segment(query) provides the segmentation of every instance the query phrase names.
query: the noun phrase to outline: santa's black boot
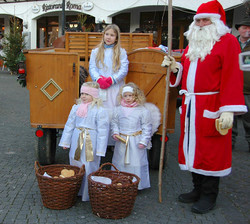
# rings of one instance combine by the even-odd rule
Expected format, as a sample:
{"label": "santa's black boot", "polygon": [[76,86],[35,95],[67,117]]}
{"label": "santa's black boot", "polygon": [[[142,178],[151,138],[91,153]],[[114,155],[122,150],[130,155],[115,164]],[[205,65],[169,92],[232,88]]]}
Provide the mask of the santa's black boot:
{"label": "santa's black boot", "polygon": [[192,179],[194,187],[194,188],[191,192],[182,194],[179,195],[178,199],[180,202],[187,203],[193,203],[200,199],[201,187],[203,177],[204,176],[199,174],[193,173],[192,174]]}
{"label": "santa's black boot", "polygon": [[205,176],[204,176],[202,184],[201,191],[200,199],[196,202],[193,205],[191,209],[192,212],[196,213],[203,214],[208,212],[214,208],[216,204],[216,200],[219,190],[219,177]]}

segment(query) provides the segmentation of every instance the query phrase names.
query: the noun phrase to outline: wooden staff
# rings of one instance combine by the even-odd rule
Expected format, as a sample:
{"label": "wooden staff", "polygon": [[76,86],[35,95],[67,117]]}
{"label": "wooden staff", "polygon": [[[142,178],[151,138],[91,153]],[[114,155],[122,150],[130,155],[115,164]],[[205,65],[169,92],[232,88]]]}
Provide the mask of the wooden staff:
{"label": "wooden staff", "polygon": [[[161,204],[162,200],[162,173],[164,156],[165,146],[166,126],[166,122],[168,119],[169,98],[169,88],[170,80],[169,82],[171,70],[169,65],[169,67],[167,69],[166,83],[165,96],[164,105],[163,124],[163,129],[161,146],[161,150],[159,166],[158,186],[159,188],[159,201]],[[168,55],[171,55],[172,47],[172,0],[169,0],[168,3]]]}

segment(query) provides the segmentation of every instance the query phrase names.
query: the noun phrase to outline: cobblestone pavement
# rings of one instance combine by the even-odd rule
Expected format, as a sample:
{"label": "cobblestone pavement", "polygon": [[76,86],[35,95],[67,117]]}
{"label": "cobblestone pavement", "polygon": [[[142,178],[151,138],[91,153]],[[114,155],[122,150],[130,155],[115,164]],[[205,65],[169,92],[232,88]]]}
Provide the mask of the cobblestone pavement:
{"label": "cobblestone pavement", "polygon": [[[132,212],[130,216],[121,220],[110,220],[100,218],[92,214],[91,207],[89,202],[81,202],[79,198],[77,202],[72,208],[65,210],[53,210],[45,208],[42,204],[41,197],[34,170],[34,165],[35,157],[34,153],[35,141],[34,129],[30,127],[29,118],[29,92],[26,88],[22,88],[16,81],[16,76],[12,76],[6,73],[0,73],[0,140],[1,144],[0,151],[0,168],[1,172],[0,185],[0,224],[28,224],[43,223],[49,224],[100,223],[138,223],[201,224],[224,223],[243,224],[250,223],[249,197],[250,193],[250,171],[249,167],[250,157],[246,142],[243,136],[242,124],[235,151],[233,151],[233,169],[231,175],[221,179],[220,190],[217,202],[216,208],[209,213],[203,215],[193,214],[190,210],[191,204],[183,204],[177,201],[177,194],[191,190],[191,177],[189,172],[180,171],[177,162],[177,152],[179,132],[179,125],[178,114],[176,120],[176,133],[169,135],[170,139],[167,146],[169,152],[166,166],[163,172],[162,197],[162,203],[158,203],[158,171],[154,170],[150,170],[151,184],[151,188],[139,192]],[[56,163],[68,163],[67,152],[57,148]]]}

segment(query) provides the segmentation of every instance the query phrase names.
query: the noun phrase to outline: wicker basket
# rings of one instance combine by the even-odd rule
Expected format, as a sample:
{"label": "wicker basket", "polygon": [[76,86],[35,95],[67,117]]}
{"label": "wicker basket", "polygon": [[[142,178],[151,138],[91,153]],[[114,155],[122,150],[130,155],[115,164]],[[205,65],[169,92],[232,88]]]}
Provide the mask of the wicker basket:
{"label": "wicker basket", "polygon": [[[105,163],[95,172],[91,173],[88,177],[88,181],[89,195],[93,214],[94,214],[102,218],[111,219],[120,219],[126,217],[130,215],[133,208],[137,193],[138,186],[140,179],[139,177],[133,174],[124,172],[120,172],[113,164],[109,163]],[[105,184],[92,180],[91,176],[100,176],[110,178],[113,182],[110,184]],[[115,170],[103,170],[103,166],[110,165],[114,167]]]}
{"label": "wicker basket", "polygon": [[[39,162],[35,161],[35,171],[37,179],[41,194],[43,205],[48,208],[61,210],[62,209],[67,209],[71,207],[75,204],[79,190],[81,186],[82,180],[85,173],[85,168],[84,164],[81,168],[74,166],[62,164],[40,166]],[[59,176],[63,168],[74,170],[76,175],[72,177],[62,178],[53,178],[42,176],[45,172],[51,176]]]}

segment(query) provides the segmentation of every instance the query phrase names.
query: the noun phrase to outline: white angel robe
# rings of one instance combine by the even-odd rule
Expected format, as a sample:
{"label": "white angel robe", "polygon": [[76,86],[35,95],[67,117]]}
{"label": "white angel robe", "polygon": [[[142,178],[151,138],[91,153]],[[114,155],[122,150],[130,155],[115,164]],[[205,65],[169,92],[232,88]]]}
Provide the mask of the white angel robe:
{"label": "white angel robe", "polygon": [[[76,115],[76,112],[79,106],[80,105],[74,105],[72,108],[67,121],[65,125],[59,145],[59,146],[64,147],[70,147],[69,155],[70,165],[81,167],[85,163],[85,174],[82,183],[81,188],[78,195],[82,197],[82,201],[89,201],[88,188],[88,182],[87,178],[89,174],[99,169],[100,161],[100,156],[105,156],[106,152],[108,138],[109,128],[109,121],[108,112],[102,107],[92,106],[91,103],[88,107],[87,117],[80,117]],[[93,148],[94,160],[90,162],[86,161],[85,150],[85,144],[83,144],[80,160],[78,161],[74,159],[76,149],[77,149],[79,135],[82,131],[77,128],[88,128]]]}
{"label": "white angel robe", "polygon": [[[90,57],[89,66],[89,73],[93,81],[96,81],[101,75],[105,77],[112,77],[115,83],[108,88],[106,89],[100,89],[99,91],[99,95],[100,97],[103,101],[103,106],[108,110],[110,119],[111,121],[114,107],[118,105],[117,100],[117,96],[119,92],[120,87],[124,84],[124,79],[126,76],[128,72],[128,66],[129,62],[127,58],[126,50],[122,48],[121,49],[120,59],[121,65],[118,71],[114,72],[112,67],[113,65],[112,59],[113,55],[113,48],[106,48],[104,52],[104,60],[105,68],[101,63],[98,69],[96,62],[96,57],[98,50],[98,48],[94,48],[96,49],[93,49]],[[108,144],[109,145],[114,145],[114,142],[112,138],[110,138]]]}
{"label": "white angel robe", "polygon": [[[128,107],[119,106],[114,109],[113,118],[111,122],[111,135],[117,134],[126,139],[125,135],[129,135],[128,149],[128,163],[130,164],[125,164],[125,159],[126,145],[120,141],[116,141],[112,161],[113,164],[121,171],[132,173],[136,175],[141,179],[138,188],[139,190],[150,187],[149,168],[148,164],[147,151],[147,146],[150,144],[152,128],[150,111],[143,106],[139,106],[130,108]],[[139,143],[144,144],[146,147],[143,149],[138,148]],[[139,135],[133,136],[134,133],[138,133],[139,131],[143,132]]]}

